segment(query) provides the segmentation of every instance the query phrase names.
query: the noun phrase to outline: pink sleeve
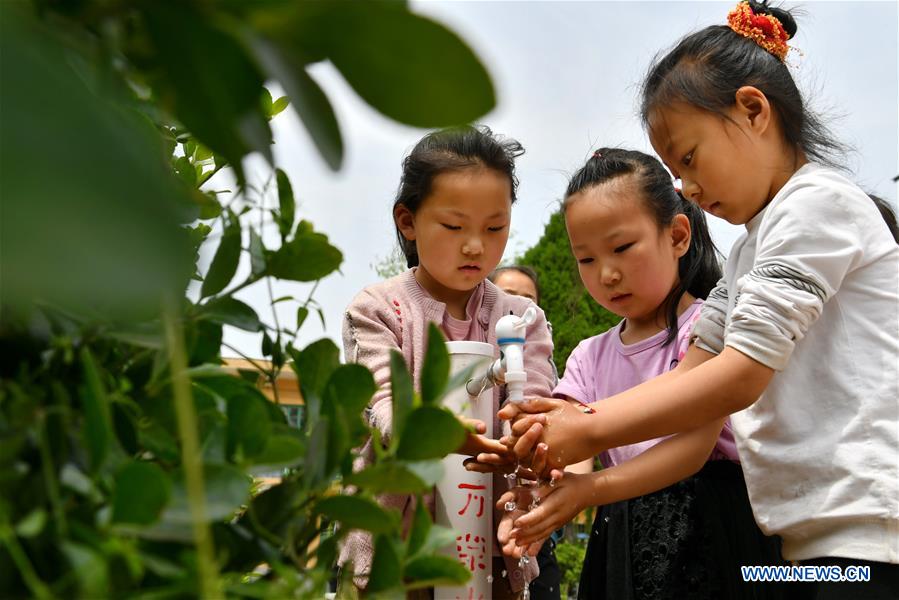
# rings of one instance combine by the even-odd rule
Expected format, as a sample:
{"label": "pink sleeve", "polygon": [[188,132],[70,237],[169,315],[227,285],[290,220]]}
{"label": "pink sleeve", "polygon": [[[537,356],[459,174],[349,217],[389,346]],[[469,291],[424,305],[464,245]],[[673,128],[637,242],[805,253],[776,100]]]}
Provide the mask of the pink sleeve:
{"label": "pink sleeve", "polygon": [[346,310],[343,325],[343,339],[345,355],[347,362],[357,363],[367,368],[372,372],[377,389],[369,404],[370,412],[369,424],[379,430],[384,437],[388,437],[392,430],[392,404],[390,384],[390,350],[395,349],[402,352],[399,334],[390,328],[391,316],[389,308],[380,306],[383,302],[365,290],[357,296]]}
{"label": "pink sleeve", "polygon": [[695,325],[700,318],[702,311],[697,309],[694,314],[678,333],[679,338],[678,357],[678,362],[682,361],[690,345],[692,335],[692,331]]}
{"label": "pink sleeve", "polygon": [[568,397],[583,404],[589,403],[595,400],[584,377],[586,370],[581,363],[582,357],[586,354],[587,350],[584,340],[572,352],[567,360],[564,375],[559,383],[553,391],[553,397]]}
{"label": "pink sleeve", "polygon": [[525,368],[528,376],[524,391],[525,398],[549,397],[556,377],[552,361],[553,345],[548,325],[543,311],[537,307],[538,317],[528,328],[526,332],[526,343],[524,349]]}

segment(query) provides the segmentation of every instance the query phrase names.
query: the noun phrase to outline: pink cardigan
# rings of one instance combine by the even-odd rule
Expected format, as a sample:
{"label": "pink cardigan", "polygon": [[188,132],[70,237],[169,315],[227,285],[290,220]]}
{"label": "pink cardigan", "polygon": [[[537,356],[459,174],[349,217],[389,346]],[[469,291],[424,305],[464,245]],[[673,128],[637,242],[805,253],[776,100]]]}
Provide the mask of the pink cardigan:
{"label": "pink cardigan", "polygon": [[[447,306],[428,295],[414,278],[414,268],[401,274],[366,288],[356,296],[346,311],[343,326],[343,337],[346,360],[364,365],[372,371],[378,388],[369,405],[368,416],[369,424],[388,437],[392,432],[392,403],[390,389],[389,354],[392,348],[402,353],[412,374],[415,387],[419,388],[429,322],[441,326]],[[528,327],[525,349],[525,365],[528,375],[525,397],[549,397],[555,382],[555,372],[552,365],[552,340],[543,311],[538,308],[538,319]],[[485,330],[487,342],[495,346],[495,357],[500,357],[495,335],[495,324],[500,317],[511,312],[519,316],[533,303],[528,299],[504,293],[486,279],[481,304],[475,314],[478,321]],[[349,533],[341,550],[339,565],[353,561],[357,585],[365,587],[373,553],[371,536],[367,532],[354,530]],[[389,494],[378,497],[381,505],[400,511],[407,526],[414,512],[414,496]],[[516,560],[506,558],[508,575],[513,591],[521,590],[525,580],[532,580],[538,572],[535,559],[527,566],[528,572],[523,574]],[[354,465],[358,471],[373,461],[372,441],[370,437]],[[505,489],[506,481],[502,476],[494,476],[494,489]],[[500,407],[500,388],[494,388],[495,411]],[[433,515],[433,497],[429,495],[426,499]],[[501,431],[501,423],[495,418],[494,431]],[[494,511],[494,522],[499,523],[500,512]]]}

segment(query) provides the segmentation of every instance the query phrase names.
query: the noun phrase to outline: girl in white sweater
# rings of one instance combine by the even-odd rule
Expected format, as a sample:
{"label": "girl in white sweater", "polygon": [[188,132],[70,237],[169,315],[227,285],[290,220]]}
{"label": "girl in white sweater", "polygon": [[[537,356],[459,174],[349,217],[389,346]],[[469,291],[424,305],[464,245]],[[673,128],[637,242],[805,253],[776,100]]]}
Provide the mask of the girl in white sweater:
{"label": "girl in white sweater", "polygon": [[[636,491],[674,463],[710,451],[724,416],[730,416],[754,514],[763,532],[782,536],[784,558],[806,564],[839,567],[820,571],[825,578],[854,573],[848,566],[869,566],[870,582],[859,584],[823,581],[802,588],[816,598],[854,597],[895,598],[899,589],[899,249],[872,199],[835,169],[829,158],[839,146],[806,107],[784,61],[796,24],[788,12],[754,2],[742,2],[730,13],[727,26],[712,26],[688,36],[651,68],[643,87],[642,115],[654,148],[682,185],[683,195],[710,213],[747,228],[732,250],[719,285],[709,295],[693,333],[694,344],[676,369],[623,393],[599,401],[586,411],[561,400],[539,400],[519,408],[507,407],[500,415],[517,419],[512,432],[521,435],[534,421],[546,424],[541,440],[549,445],[549,466],[558,468],[610,448],[680,432],[643,455],[639,464],[623,464],[568,486],[543,487],[541,507],[518,519],[512,534],[520,545],[541,537],[585,498],[618,499]],[[516,451],[523,456],[533,439],[518,438]]]}

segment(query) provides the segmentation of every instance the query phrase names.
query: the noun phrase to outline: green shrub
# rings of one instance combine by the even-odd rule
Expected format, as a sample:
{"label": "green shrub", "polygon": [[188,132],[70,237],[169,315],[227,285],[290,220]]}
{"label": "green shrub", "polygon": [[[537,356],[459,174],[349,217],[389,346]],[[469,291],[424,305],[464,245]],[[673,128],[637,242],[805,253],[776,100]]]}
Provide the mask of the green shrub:
{"label": "green shrub", "polygon": [[[272,161],[270,119],[292,103],[328,165],[337,170],[343,158],[342,134],[327,97],[305,70],[310,63],[329,59],[364,100],[390,118],[421,128],[470,122],[494,106],[493,84],[475,55],[449,29],[410,12],[404,3],[220,2],[110,2],[106,0],[0,1],[1,179],[3,186],[0,323],[0,597],[320,597],[325,591],[340,539],[353,527],[375,533],[373,592],[401,597],[404,588],[464,580],[469,573],[456,561],[433,552],[452,536],[419,513],[407,542],[401,536],[399,515],[378,506],[374,494],[388,491],[421,494],[440,477],[440,457],[455,448],[464,430],[438,403],[447,388],[448,360],[440,333],[432,329],[426,365],[428,388],[416,395],[401,357],[392,357],[395,436],[367,471],[351,473],[352,450],[370,434],[360,415],[375,389],[371,373],[359,366],[338,364],[338,348],[328,339],[298,349],[292,344],[310,311],[319,308],[313,297],[271,299],[296,305],[295,323],[269,322],[234,296],[239,290],[275,279],[312,283],[338,270],[344,256],[311,224],[297,217],[291,182],[273,164],[270,182],[263,191],[247,187],[241,163],[253,151]],[[307,412],[299,429],[249,381],[222,368],[221,347],[223,326],[262,333],[263,376],[273,384],[284,367],[295,370]],[[405,423],[439,423],[424,454],[409,452]],[[211,179],[225,167],[233,170],[239,186],[232,201],[220,202]],[[281,483],[253,494],[253,474],[282,471]],[[216,246],[210,267],[201,273],[195,264],[202,243]],[[277,247],[264,246],[260,227],[274,222],[281,236]],[[262,83],[276,79],[289,96],[273,99]],[[191,278],[202,282],[198,300],[185,294]],[[249,257],[250,273],[236,280],[241,256]]]}
{"label": "green shrub", "polygon": [[556,547],[556,556],[562,576],[561,589],[563,599],[575,592],[580,579],[582,567],[586,550],[586,543],[562,541]]}

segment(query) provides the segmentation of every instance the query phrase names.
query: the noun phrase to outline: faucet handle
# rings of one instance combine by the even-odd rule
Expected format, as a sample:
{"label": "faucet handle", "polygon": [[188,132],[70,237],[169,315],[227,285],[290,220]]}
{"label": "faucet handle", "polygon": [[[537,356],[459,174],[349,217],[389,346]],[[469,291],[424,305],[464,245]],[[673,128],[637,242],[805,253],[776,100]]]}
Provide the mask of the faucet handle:
{"label": "faucet handle", "polygon": [[524,313],[521,318],[523,326],[527,326],[535,322],[537,317],[537,312],[535,306],[529,306]]}

